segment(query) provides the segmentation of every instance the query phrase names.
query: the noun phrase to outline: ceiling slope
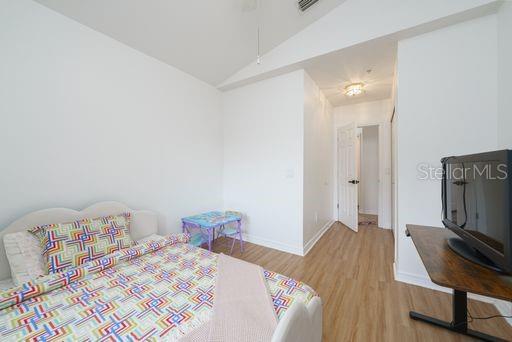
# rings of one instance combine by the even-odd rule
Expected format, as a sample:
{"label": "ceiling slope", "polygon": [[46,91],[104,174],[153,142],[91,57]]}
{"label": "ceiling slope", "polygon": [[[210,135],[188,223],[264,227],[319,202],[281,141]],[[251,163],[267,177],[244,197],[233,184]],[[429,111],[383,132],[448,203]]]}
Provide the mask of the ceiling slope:
{"label": "ceiling slope", "polygon": [[304,13],[298,10],[297,0],[190,0],[180,1],[158,0],[35,0],[41,4],[151,56],[180,69],[212,85],[218,84],[255,59],[257,52],[257,33],[258,22],[261,29],[261,53],[268,52],[330,11],[346,0],[321,0]]}
{"label": "ceiling slope", "polygon": [[306,68],[312,59],[338,51],[352,48],[365,43],[379,40],[393,42],[460,22],[495,12],[502,2],[494,0],[413,0],[409,1],[397,0],[348,0],[297,34],[262,56],[261,64],[251,63],[237,72],[218,86],[223,91],[301,68]]}

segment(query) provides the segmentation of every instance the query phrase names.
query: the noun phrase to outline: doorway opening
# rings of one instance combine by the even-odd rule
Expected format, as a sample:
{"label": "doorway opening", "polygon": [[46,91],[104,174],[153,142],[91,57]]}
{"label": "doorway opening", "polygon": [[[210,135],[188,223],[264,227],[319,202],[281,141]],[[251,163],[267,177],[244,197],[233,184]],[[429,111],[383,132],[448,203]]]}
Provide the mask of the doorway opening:
{"label": "doorway opening", "polygon": [[[332,139],[334,147],[331,151],[334,160],[332,174],[333,216],[347,227],[357,231],[360,220],[359,216],[361,208],[361,222],[372,222],[376,220],[378,228],[391,229],[391,178],[392,174],[391,135],[391,119],[396,98],[396,59],[397,43],[389,40],[375,40],[368,43],[344,49],[314,58],[308,61],[304,68],[306,72],[316,83],[332,107],[333,134],[327,138]],[[378,190],[374,190],[374,184],[367,184],[366,168],[361,169],[362,175],[356,172],[357,131],[361,131],[362,140],[366,134],[362,130],[378,130],[378,158],[374,159],[376,167],[370,167],[378,172]],[[369,203],[375,204],[375,198],[378,198],[377,212]],[[360,192],[355,190],[361,186],[361,199],[357,199]],[[357,184],[362,181],[366,184]],[[324,185],[330,186],[325,181]]]}
{"label": "doorway opening", "polygon": [[337,157],[337,166],[338,172],[337,176],[338,190],[338,218],[344,225],[357,232],[360,227],[382,227],[381,213],[385,213],[386,209],[383,205],[383,193],[385,189],[381,183],[381,178],[386,175],[385,168],[386,160],[382,150],[386,150],[386,146],[381,146],[383,135],[388,127],[383,124],[377,124],[359,125],[352,123],[337,129],[338,142]]}
{"label": "doorway opening", "polygon": [[355,159],[359,162],[358,171],[359,182],[358,185],[358,215],[359,219],[358,226],[376,226],[378,221],[379,197],[379,130],[376,124],[371,126],[364,126],[359,128],[360,135],[359,138],[359,156]]}

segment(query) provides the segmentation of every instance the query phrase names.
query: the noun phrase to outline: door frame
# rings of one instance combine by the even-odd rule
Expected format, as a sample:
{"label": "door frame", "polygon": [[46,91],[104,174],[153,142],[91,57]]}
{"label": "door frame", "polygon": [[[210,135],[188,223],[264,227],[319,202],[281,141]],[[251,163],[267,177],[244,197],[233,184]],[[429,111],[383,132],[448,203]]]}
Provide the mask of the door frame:
{"label": "door frame", "polygon": [[[391,216],[392,218],[391,191],[391,171],[392,167],[391,154],[391,123],[387,121],[370,122],[360,123],[356,122],[356,127],[361,128],[369,126],[378,126],[379,132],[379,192],[378,227],[385,229],[392,229]],[[338,184],[339,180],[338,173],[338,130],[348,123],[341,123],[334,127],[335,143],[334,155],[335,159],[334,168],[334,174],[335,178],[334,187],[334,195],[335,199],[334,206],[335,213],[334,217],[339,221],[339,203]]]}

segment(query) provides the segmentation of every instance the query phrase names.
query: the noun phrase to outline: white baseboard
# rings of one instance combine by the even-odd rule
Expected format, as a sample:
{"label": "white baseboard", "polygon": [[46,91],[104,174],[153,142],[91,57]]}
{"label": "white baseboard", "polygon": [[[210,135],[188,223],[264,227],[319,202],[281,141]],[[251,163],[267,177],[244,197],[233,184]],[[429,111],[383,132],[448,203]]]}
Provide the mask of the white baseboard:
{"label": "white baseboard", "polygon": [[420,276],[420,275],[397,271],[395,262],[393,264],[394,276],[395,280],[401,282],[414,285],[431,289],[448,293],[452,293],[452,290],[448,288],[442,287],[433,283],[428,277]]}
{"label": "white baseboard", "polygon": [[[507,316],[512,316],[512,303],[505,301],[493,298],[492,298],[470,293],[467,297],[484,302],[486,302],[494,305],[498,311],[500,315]],[[512,327],[512,318],[505,318],[505,319]]]}
{"label": "white baseboard", "polygon": [[[452,289],[439,286],[440,285],[435,284],[427,277],[422,276],[405,272],[400,272],[396,270],[396,265],[397,264],[393,263],[394,276],[395,280],[406,283],[431,289],[440,291],[448,293],[452,293]],[[508,316],[512,315],[512,303],[507,302],[488,297],[475,294],[471,293],[468,293],[468,297],[472,299],[477,300],[495,305],[498,311],[502,315]],[[506,318],[507,322],[512,325],[512,319]]]}
{"label": "white baseboard", "polygon": [[331,220],[326,223],[317,233],[314,237],[309,240],[304,246],[303,250],[303,254],[305,257],[314,246],[320,239],[330,227],[334,224],[335,220]]}
{"label": "white baseboard", "polygon": [[332,225],[336,221],[332,220],[324,225],[320,230],[304,247],[292,245],[257,236],[245,233],[243,233],[243,237],[245,241],[262,246],[293,254],[295,255],[304,256],[308,253],[323,235]]}
{"label": "white baseboard", "polygon": [[272,240],[260,237],[245,233],[243,233],[243,237],[245,241],[262,246],[278,250],[296,255],[303,256],[303,248],[300,246],[296,246],[287,244]]}
{"label": "white baseboard", "polygon": [[[497,309],[501,315],[508,316],[512,316],[512,303],[506,301],[494,299],[494,304]],[[511,325],[512,325],[512,318],[505,318],[507,322]]]}

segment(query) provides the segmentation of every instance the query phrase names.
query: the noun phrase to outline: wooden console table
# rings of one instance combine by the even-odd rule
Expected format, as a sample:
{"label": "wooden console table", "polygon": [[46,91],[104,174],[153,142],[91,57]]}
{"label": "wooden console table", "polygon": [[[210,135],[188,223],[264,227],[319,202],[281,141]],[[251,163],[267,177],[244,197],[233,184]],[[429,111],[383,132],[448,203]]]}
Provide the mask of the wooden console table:
{"label": "wooden console table", "polygon": [[486,341],[503,341],[502,339],[480,332],[468,329],[467,304],[467,296],[468,292],[512,302],[512,277],[500,274],[465,259],[452,251],[447,244],[446,239],[457,236],[448,229],[414,225],[407,225],[407,233],[412,239],[431,279],[435,284],[453,289],[453,317],[451,322],[447,322],[412,311],[410,313],[411,319],[420,320],[459,333],[477,338]]}

